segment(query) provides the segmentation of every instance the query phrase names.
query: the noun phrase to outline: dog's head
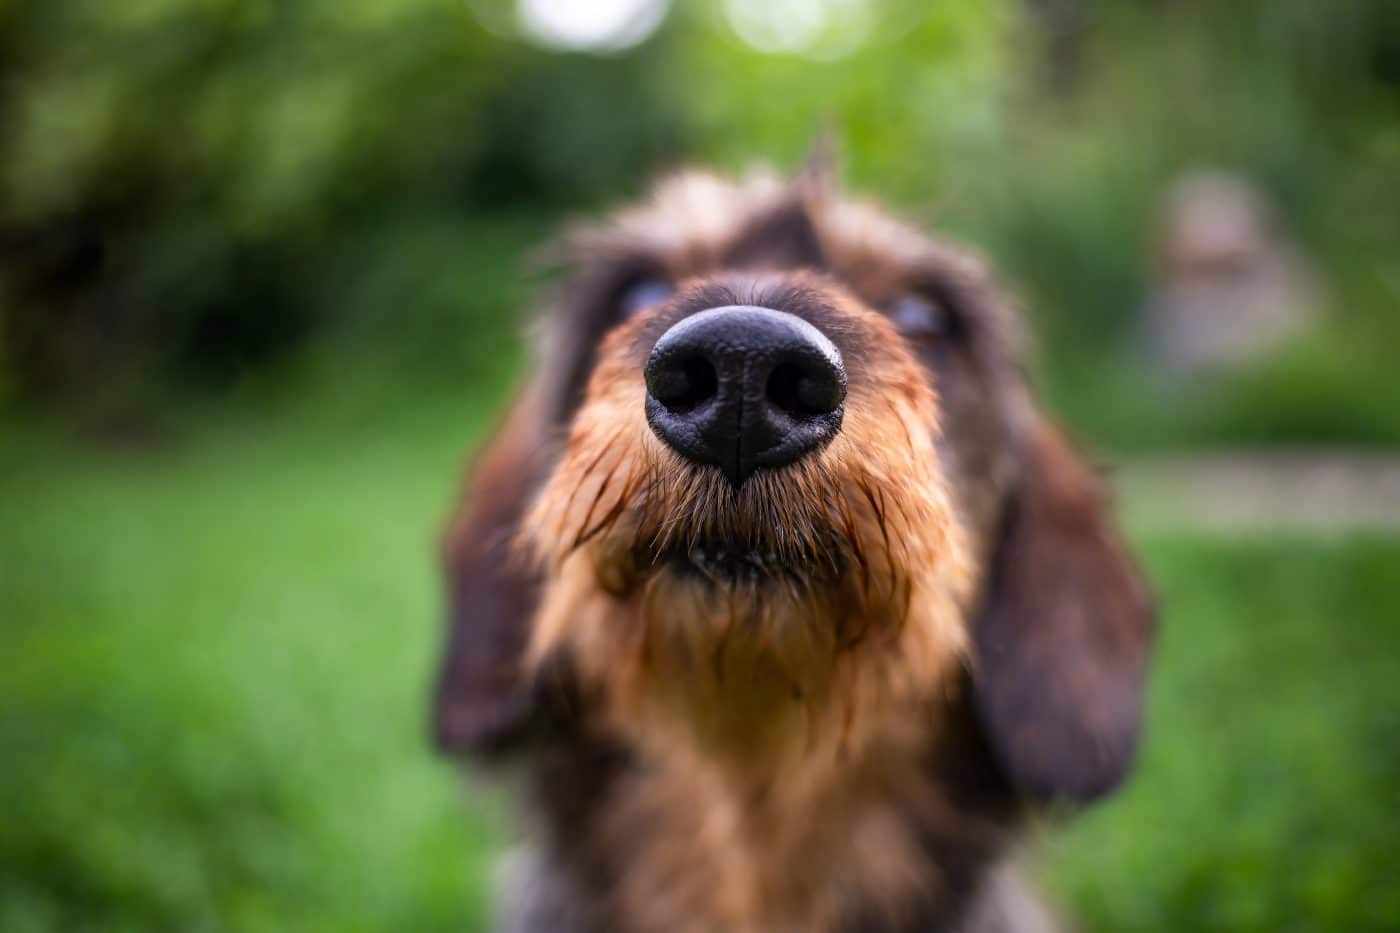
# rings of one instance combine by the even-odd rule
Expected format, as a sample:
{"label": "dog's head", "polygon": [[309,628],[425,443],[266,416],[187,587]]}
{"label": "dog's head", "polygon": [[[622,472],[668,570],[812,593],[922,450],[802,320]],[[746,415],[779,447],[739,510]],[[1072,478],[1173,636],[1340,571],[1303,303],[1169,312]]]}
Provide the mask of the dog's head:
{"label": "dog's head", "polygon": [[789,184],[764,175],[733,183],[700,173],[662,182],[648,202],[567,239],[571,274],[548,311],[536,375],[478,468],[474,494],[447,539],[455,616],[438,697],[438,738],[448,747],[487,747],[511,740],[537,715],[545,673],[562,666],[583,694],[598,694],[609,724],[672,735],[678,723],[702,744],[753,753],[830,736],[838,749],[862,740],[862,723],[905,723],[958,684],[957,665],[967,664],[980,723],[1009,776],[1031,794],[1089,798],[1117,783],[1133,755],[1151,613],[1143,588],[1109,523],[1097,478],[1034,406],[1024,381],[1016,320],[977,262],[840,193],[818,168]]}

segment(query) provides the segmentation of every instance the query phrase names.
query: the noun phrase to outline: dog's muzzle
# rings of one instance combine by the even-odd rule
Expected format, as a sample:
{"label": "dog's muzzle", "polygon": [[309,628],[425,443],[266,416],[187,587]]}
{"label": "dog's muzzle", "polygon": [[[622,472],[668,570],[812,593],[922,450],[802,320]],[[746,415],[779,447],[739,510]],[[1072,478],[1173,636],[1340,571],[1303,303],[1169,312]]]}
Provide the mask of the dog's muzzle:
{"label": "dog's muzzle", "polygon": [[848,380],[839,349],[813,325],[792,314],[756,306],[728,306],[701,311],[676,323],[655,343],[644,370],[647,391],[646,412],[649,425],[661,440],[691,462],[716,466],[737,490],[757,469],[774,469],[792,464],[829,442],[840,430]]}

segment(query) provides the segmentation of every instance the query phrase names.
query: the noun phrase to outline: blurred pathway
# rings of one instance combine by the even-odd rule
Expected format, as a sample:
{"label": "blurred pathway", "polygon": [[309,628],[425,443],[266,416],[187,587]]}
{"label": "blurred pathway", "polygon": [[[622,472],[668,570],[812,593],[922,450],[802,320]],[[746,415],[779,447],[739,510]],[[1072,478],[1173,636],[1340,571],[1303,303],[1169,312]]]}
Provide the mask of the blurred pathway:
{"label": "blurred pathway", "polygon": [[1343,450],[1279,452],[1232,451],[1116,461],[1111,476],[1125,518],[1131,527],[1151,530],[1196,528],[1219,531],[1296,531],[1328,533],[1371,532],[1400,533],[1400,455]]}

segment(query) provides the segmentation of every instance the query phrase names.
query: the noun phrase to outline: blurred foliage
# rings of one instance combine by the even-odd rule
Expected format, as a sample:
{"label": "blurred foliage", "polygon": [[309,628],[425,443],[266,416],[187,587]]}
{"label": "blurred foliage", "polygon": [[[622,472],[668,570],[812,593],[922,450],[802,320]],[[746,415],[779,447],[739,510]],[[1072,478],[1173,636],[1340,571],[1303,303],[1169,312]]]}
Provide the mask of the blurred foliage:
{"label": "blurred foliage", "polygon": [[[1400,441],[1400,385],[1387,349],[1400,344],[1400,202],[1391,193],[1400,174],[1400,7],[1383,0],[1317,4],[1301,0],[1250,0],[1227,4],[1189,1],[1046,5],[1046,9],[1080,12],[1041,34],[1041,61],[1055,72],[1017,98],[1015,130],[1003,150],[1009,158],[977,176],[982,184],[965,198],[959,219],[1015,277],[1032,299],[1031,311],[1045,346],[1045,381],[1053,402],[1095,437],[1124,446],[1200,443],[1334,442],[1389,443]],[[1137,338],[1154,226],[1165,187],[1181,172],[1204,167],[1229,169],[1255,181],[1278,210],[1285,233],[1299,239],[1324,276],[1330,300],[1320,323],[1282,351],[1217,381],[1175,387],[1156,378]]]}
{"label": "blurred foliage", "polygon": [[[548,236],[557,218],[636,193],[657,170],[692,159],[738,169],[758,159],[793,166],[822,125],[839,128],[855,185],[986,249],[1027,299],[1045,346],[1042,377],[1055,403],[1094,438],[1121,446],[1237,441],[1400,441],[1400,390],[1385,349],[1400,340],[1400,201],[1400,9],[1385,0],[1243,0],[1074,0],[941,4],[884,0],[855,47],[843,49],[841,29],[808,55],[760,53],[730,30],[721,0],[677,2],[659,33],[635,49],[610,56],[555,52],[503,34],[513,16],[504,0],[306,0],[153,0],[109,5],[69,0],[12,0],[0,5],[0,401],[152,406],[193,384],[225,384],[312,358],[457,380],[471,377],[513,339],[530,284],[520,257]],[[1163,188],[1180,171],[1222,165],[1259,183],[1326,274],[1332,306],[1320,329],[1278,358],[1186,393],[1145,378],[1134,318],[1143,301],[1149,235]]]}
{"label": "blurred foliage", "polygon": [[643,166],[675,155],[682,135],[647,76],[666,51],[659,42],[624,60],[550,55],[494,39],[475,25],[463,3],[335,2],[288,4],[209,0],[104,4],[39,0],[0,6],[0,199],[0,303],[10,384],[30,396],[184,377],[225,381],[354,319],[394,315],[395,328],[370,327],[375,336],[416,346],[453,346],[443,369],[476,362],[487,348],[469,346],[472,333],[498,338],[511,294],[508,284],[517,252],[546,225],[511,234],[516,212],[550,210],[621,187]]}
{"label": "blurred foliage", "polygon": [[[596,206],[640,189],[648,175],[693,153],[699,133],[750,141],[734,152],[791,155],[811,136],[835,95],[849,111],[875,117],[885,99],[879,75],[855,87],[793,67],[782,93],[752,95],[747,81],[762,79],[759,57],[715,37],[702,8],[677,13],[671,26],[636,52],[611,58],[546,52],[484,31],[464,3],[415,0],[285,4],[207,0],[102,5],[34,0],[0,7],[0,305],[6,381],[22,399],[130,391],[193,380],[226,382],[291,351],[350,330],[399,363],[454,374],[486,360],[499,340],[512,338],[522,250],[543,238],[560,212]],[[910,55],[991,42],[977,15],[930,18],[906,40]],[[723,103],[705,97],[707,84],[730,88]],[[728,110],[737,101],[747,105],[742,120]]]}

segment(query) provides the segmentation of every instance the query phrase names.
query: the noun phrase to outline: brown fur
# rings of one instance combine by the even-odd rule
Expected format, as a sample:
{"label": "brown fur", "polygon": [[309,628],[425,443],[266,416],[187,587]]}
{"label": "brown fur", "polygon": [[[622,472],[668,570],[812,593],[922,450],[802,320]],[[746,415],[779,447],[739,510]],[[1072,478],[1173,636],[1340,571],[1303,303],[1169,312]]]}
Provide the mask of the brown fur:
{"label": "brown fur", "polygon": [[[1014,318],[975,260],[933,242],[809,173],[790,186],[764,175],[739,184],[692,173],[663,184],[651,202],[573,236],[567,251],[576,268],[547,322],[541,371],[476,471],[475,491],[447,536],[454,619],[437,701],[439,742],[487,757],[514,748],[528,770],[544,877],[517,916],[519,930],[786,931],[954,929],[963,917],[1011,915],[974,906],[994,875],[1031,797],[1089,799],[1118,782],[1132,756],[1151,613],[1143,589],[1107,522],[1097,479],[1033,407],[1021,376]],[[760,471],[736,491],[713,469],[688,463],[656,439],[643,414],[642,366],[655,339],[688,313],[733,302],[764,305],[804,316],[841,348],[850,378],[842,431],[825,448],[782,470]],[[721,579],[677,571],[675,561],[715,542],[753,556],[760,573]],[[882,310],[911,292],[947,311],[951,324],[937,335],[901,332]],[[621,321],[615,310],[626,286],[642,276],[674,281],[676,297]]]}

